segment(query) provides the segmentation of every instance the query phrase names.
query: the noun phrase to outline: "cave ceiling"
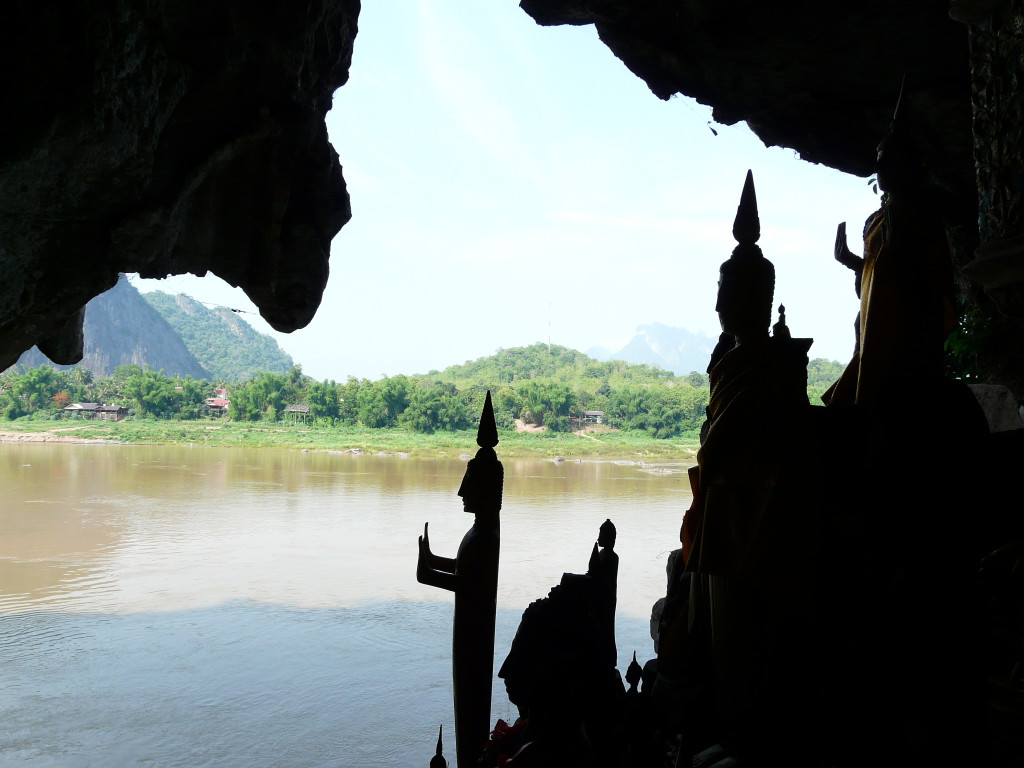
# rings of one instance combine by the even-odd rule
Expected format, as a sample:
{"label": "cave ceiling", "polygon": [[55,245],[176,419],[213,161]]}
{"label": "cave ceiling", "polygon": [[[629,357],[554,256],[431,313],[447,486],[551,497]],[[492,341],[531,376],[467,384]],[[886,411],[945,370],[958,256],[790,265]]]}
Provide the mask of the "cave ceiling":
{"label": "cave ceiling", "polygon": [[766,145],[794,148],[805,160],[864,177],[872,173],[877,143],[887,133],[905,72],[909,122],[936,182],[948,189],[973,191],[967,27],[950,19],[948,2],[931,0],[870,0],[859,2],[816,2],[745,0],[522,0],[521,6],[539,25],[594,25],[602,42],[662,100],[681,94],[713,107],[714,120],[729,125],[744,121]]}
{"label": "cave ceiling", "polygon": [[[0,122],[0,315],[0,370],[36,342],[58,362],[74,362],[80,346],[81,307],[115,283],[119,272],[137,272],[145,277],[211,272],[245,290],[272,327],[284,332],[303,327],[313,317],[326,284],[331,239],[350,217],[349,199],[337,154],[328,141],[324,119],[335,91],[347,81],[356,34],[359,0],[290,0],[256,4],[233,0],[168,0],[86,3],[68,1],[49,3],[16,2],[7,11],[8,44],[0,49],[7,119]],[[909,118],[935,181],[969,199],[973,190],[967,28],[949,19],[945,1],[831,3],[700,0],[523,0],[521,7],[540,24],[594,24],[603,43],[661,99],[682,94],[714,107],[714,118],[725,125],[743,121],[767,144],[794,148],[804,159],[863,176],[871,173],[877,142],[886,133],[904,72]]]}

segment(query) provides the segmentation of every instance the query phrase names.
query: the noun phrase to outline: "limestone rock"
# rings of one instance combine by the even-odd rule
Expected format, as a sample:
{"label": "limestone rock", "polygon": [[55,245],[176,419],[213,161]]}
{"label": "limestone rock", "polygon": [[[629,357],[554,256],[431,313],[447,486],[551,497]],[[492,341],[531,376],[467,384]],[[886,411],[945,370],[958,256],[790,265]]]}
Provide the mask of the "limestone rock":
{"label": "limestone rock", "polygon": [[[274,0],[264,3],[194,0],[86,3],[67,1],[41,4],[17,2],[5,10],[6,44],[0,48],[5,118],[0,124],[0,306],[0,370],[34,343],[52,337],[94,296],[114,286],[119,272],[137,272],[146,277],[212,272],[246,291],[271,325],[284,332],[305,326],[316,311],[327,279],[330,240],[350,217],[349,199],[337,154],[328,142],[324,120],[335,90],[346,81],[357,27],[359,0]],[[60,363],[76,362],[75,344],[52,343]]]}

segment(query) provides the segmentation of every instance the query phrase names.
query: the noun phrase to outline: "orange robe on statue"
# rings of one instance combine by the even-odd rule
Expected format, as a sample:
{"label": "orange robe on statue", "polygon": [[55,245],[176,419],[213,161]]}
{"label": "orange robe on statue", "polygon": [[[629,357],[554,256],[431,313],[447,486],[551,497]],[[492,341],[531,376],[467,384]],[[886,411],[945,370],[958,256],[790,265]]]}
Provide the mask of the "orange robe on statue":
{"label": "orange robe on statue", "polygon": [[953,276],[948,243],[941,219],[924,200],[915,199],[897,201],[894,197],[869,218],[865,226],[863,271],[862,275],[859,348],[840,378],[821,398],[828,405],[870,404],[881,393],[885,380],[895,376],[942,376],[944,368],[943,342],[955,326]]}

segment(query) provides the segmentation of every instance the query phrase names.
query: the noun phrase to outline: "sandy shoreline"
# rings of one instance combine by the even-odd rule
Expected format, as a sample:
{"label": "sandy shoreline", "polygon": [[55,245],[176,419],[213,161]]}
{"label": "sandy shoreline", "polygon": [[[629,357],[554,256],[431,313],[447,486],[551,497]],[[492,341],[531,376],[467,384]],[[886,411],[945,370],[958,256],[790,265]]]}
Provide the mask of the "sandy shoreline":
{"label": "sandy shoreline", "polygon": [[[0,443],[82,443],[111,444],[123,444],[119,441],[98,438],[87,438],[70,434],[58,434],[61,430],[41,432],[17,432],[5,430],[0,430]],[[74,428],[66,431],[73,432]]]}

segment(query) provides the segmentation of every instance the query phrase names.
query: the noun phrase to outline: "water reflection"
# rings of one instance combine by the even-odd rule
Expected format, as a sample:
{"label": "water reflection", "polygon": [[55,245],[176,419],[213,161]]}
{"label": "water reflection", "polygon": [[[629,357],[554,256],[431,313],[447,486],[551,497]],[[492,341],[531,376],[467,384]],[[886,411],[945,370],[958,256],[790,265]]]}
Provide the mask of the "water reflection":
{"label": "water reflection", "polygon": [[[422,765],[429,756],[439,719],[450,725],[450,596],[415,583],[416,537],[428,519],[436,551],[454,551],[471,521],[454,495],[465,465],[459,460],[433,461],[271,450],[63,445],[2,445],[0,463],[7,498],[0,512],[0,650],[6,685],[0,697],[0,766],[109,765]],[[623,669],[633,649],[650,656],[647,618],[651,604],[664,590],[665,555],[673,547],[690,492],[681,466],[656,468],[607,462],[565,463],[507,460],[496,660],[500,665],[524,607],[557,583],[562,571],[584,571],[600,523],[609,516],[618,527],[620,665]],[[495,717],[509,714],[500,683],[495,686]]]}

